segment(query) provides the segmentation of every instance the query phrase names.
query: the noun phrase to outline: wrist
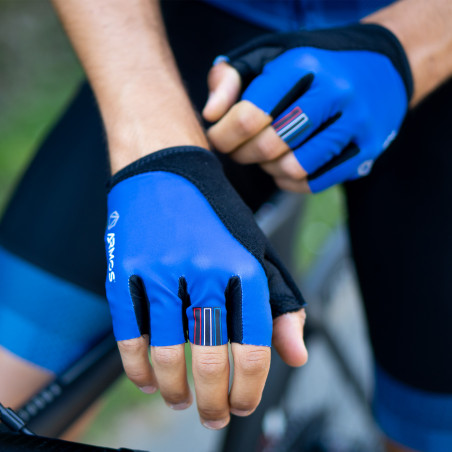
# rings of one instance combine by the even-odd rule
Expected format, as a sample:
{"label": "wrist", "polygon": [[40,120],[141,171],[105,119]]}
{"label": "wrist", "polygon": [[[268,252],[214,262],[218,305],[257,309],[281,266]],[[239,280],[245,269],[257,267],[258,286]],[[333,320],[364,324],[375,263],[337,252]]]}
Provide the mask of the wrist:
{"label": "wrist", "polygon": [[428,3],[422,0],[412,0],[396,2],[378,11],[363,19],[362,23],[373,23],[378,24],[388,29],[397,37],[405,51],[411,68],[414,87],[413,95],[409,105],[414,106],[452,75],[452,61],[449,57],[452,51],[452,35],[450,25],[450,19],[452,11],[449,0],[436,0]]}
{"label": "wrist", "polygon": [[112,174],[136,160],[146,155],[167,147],[182,145],[195,145],[203,147],[209,147],[204,131],[179,78],[177,72],[157,69],[150,74],[141,71],[127,77],[123,74],[118,78],[112,75],[106,83],[101,84],[91,80],[95,87],[96,98],[101,112],[107,138]]}
{"label": "wrist", "polygon": [[111,172],[114,174],[134,162],[148,155],[169,147],[184,146],[196,146],[208,149],[208,144],[204,134],[200,126],[198,132],[194,126],[193,129],[186,133],[180,131],[176,134],[163,135],[147,128],[137,127],[136,124],[131,126],[123,126],[117,129],[114,134],[108,136]]}
{"label": "wrist", "polygon": [[182,176],[193,182],[195,180],[203,182],[206,176],[206,169],[209,168],[207,173],[211,175],[216,172],[215,179],[222,176],[222,168],[218,160],[215,155],[204,148],[198,146],[188,145],[182,145],[161,149],[146,155],[134,161],[112,175],[108,184],[108,191],[124,180],[142,174],[157,171],[162,171],[171,172]]}
{"label": "wrist", "polygon": [[111,102],[99,101],[106,130],[111,164],[111,169],[113,174],[133,162],[147,155],[168,147],[191,145],[209,148],[205,134],[188,99],[180,95],[176,106],[175,100],[167,97],[157,99],[146,94],[149,90],[145,88],[141,88],[138,95],[125,90],[119,95]]}

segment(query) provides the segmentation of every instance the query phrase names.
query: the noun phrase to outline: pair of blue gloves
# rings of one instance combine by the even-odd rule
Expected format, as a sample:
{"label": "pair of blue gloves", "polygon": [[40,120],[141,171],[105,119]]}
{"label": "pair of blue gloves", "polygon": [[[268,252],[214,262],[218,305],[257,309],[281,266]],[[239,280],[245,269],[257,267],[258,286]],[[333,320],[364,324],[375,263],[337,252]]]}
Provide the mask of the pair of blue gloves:
{"label": "pair of blue gloves", "polygon": [[[132,339],[148,333],[153,346],[177,345],[188,340],[197,345],[220,345],[229,342],[271,346],[272,317],[302,309],[304,301],[298,289],[255,222],[252,214],[228,182],[215,156],[207,150],[194,147],[179,147],[162,150],[136,161],[113,176],[108,197],[109,220],[105,237],[108,267],[106,288],[117,340]],[[307,171],[310,188],[314,193],[337,183],[367,175],[374,161],[396,136],[406,113],[412,92],[412,80],[407,58],[399,42],[393,34],[381,26],[360,24],[336,29],[273,34],[257,39],[222,58],[238,70],[245,88],[242,97],[274,117],[273,126],[280,137],[289,145],[301,166]]]}

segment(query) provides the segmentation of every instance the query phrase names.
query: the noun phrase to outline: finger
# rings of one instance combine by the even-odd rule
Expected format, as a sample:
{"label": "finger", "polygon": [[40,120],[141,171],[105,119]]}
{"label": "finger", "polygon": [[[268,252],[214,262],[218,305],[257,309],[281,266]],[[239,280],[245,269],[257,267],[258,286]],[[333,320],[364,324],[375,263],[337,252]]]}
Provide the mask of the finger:
{"label": "finger", "polygon": [[149,338],[146,334],[137,338],[119,341],[118,342],[118,346],[125,372],[130,380],[138,386],[144,393],[152,393],[156,391],[158,386],[155,375],[150,363],[148,354],[149,342]]}
{"label": "finger", "polygon": [[239,73],[231,66],[224,62],[222,62],[212,67],[208,75],[208,80],[209,96],[202,113],[204,118],[208,121],[213,122],[219,120],[236,101],[240,93],[241,87],[241,81]]}
{"label": "finger", "polygon": [[269,372],[271,351],[270,347],[249,345],[243,345],[232,342],[232,351],[234,362],[234,377],[229,399],[230,401],[231,413],[240,416],[245,416],[251,414],[257,407],[261,399],[265,383]]}
{"label": "finger", "polygon": [[212,429],[220,429],[227,425],[230,419],[229,412],[228,392],[229,386],[229,370],[228,349],[227,345],[215,346],[204,346],[191,344],[192,354],[192,366],[196,395],[198,409],[202,424],[206,427]]}
{"label": "finger", "polygon": [[[242,97],[270,114],[274,119],[272,125],[279,136],[287,143],[290,148],[295,149],[317,130],[325,128],[339,118],[343,100],[337,98],[337,93],[331,91],[331,87],[314,78],[304,77],[298,80],[279,80],[275,78],[275,74],[266,73],[256,78],[247,89]],[[271,89],[275,87],[279,89]]]}
{"label": "finger", "polygon": [[304,309],[298,311],[282,315],[274,319],[273,326],[273,333],[272,342],[278,353],[281,357],[288,365],[296,367],[304,365],[307,361],[308,357],[308,353],[303,338],[303,331],[306,317],[306,313]]}
{"label": "finger", "polygon": [[215,148],[219,151],[224,153],[228,153],[234,150],[256,135],[271,123],[272,118],[253,104],[247,101],[240,101],[231,108],[222,119],[210,128],[207,132],[207,136]]}
{"label": "finger", "polygon": [[187,380],[185,356],[184,352],[185,348],[185,344],[177,344],[179,345],[167,346],[151,347],[151,357],[155,373],[159,386],[161,394],[167,404],[173,409],[180,410],[187,408],[192,404],[192,397]]}
{"label": "finger", "polygon": [[365,150],[361,153],[359,148],[352,143],[344,149],[340,155],[330,161],[323,167],[318,170],[307,179],[311,190],[314,193],[324,190],[339,183],[367,175],[371,170],[373,163],[372,159],[363,161],[362,154],[366,155]]}
{"label": "finger", "polygon": [[345,117],[342,117],[330,125],[324,130],[312,137],[300,147],[294,150],[295,157],[308,174],[311,174],[340,154],[350,141],[352,137],[351,130],[356,131],[356,128],[351,129],[350,124]]}
{"label": "finger", "polygon": [[231,154],[231,158],[239,163],[243,164],[267,162],[275,159],[290,151],[290,149],[286,143],[276,134],[272,126],[268,126],[251,139],[237,149]]}
{"label": "finger", "polygon": [[287,178],[275,178],[275,182],[278,187],[282,190],[293,192],[295,193],[308,194],[312,193],[311,189],[308,182],[307,178],[300,180],[294,180]]}
{"label": "finger", "polygon": [[[311,138],[298,148],[291,153],[286,154],[271,162],[267,162],[262,164],[263,169],[274,177],[277,184],[281,189],[301,193],[310,193],[312,190],[312,186],[306,179],[307,174],[314,175],[318,170],[323,168],[326,171],[342,163],[346,160],[354,156],[356,151],[350,151],[343,152],[347,145],[350,139],[350,134],[348,125],[345,117],[342,117],[330,125],[324,130]],[[320,191],[324,185],[322,180],[320,184],[314,183],[315,191]]]}
{"label": "finger", "polygon": [[305,178],[308,174],[298,161],[293,152],[289,152],[274,160],[269,162],[261,163],[261,168],[276,179],[280,179],[284,178],[289,179],[296,181],[300,181]]}

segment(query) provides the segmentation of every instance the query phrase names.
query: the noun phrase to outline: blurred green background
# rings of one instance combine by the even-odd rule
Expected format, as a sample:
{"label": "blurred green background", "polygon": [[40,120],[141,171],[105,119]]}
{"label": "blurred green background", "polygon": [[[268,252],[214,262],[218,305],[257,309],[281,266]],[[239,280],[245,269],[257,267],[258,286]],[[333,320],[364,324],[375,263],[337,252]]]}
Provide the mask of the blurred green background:
{"label": "blurred green background", "polygon": [[[67,104],[83,77],[83,72],[58,21],[49,2],[45,0],[0,0],[0,213],[4,210],[8,199],[37,148],[39,143]],[[309,197],[296,246],[297,253],[300,257],[299,270],[305,270],[315,255],[319,252],[320,246],[336,223],[343,218],[343,204],[340,189],[334,189],[318,195]],[[109,391],[99,414],[84,437],[87,442],[101,443],[107,427],[112,425],[112,418],[116,412],[138,404],[149,404],[149,396],[145,396],[123,378]]]}

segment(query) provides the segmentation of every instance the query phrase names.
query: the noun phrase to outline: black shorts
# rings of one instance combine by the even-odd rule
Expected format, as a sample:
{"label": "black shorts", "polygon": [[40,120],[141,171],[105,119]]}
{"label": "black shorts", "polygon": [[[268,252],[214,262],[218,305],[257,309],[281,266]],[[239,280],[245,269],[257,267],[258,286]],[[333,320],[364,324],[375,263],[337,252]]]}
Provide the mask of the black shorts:
{"label": "black shorts", "polygon": [[[452,184],[449,179],[452,168],[452,83],[446,83],[409,114],[397,139],[377,161],[370,176],[345,184],[352,248],[364,299],[377,370],[376,412],[383,429],[395,440],[418,449],[436,451],[452,450],[452,366],[449,361],[451,355],[452,285]],[[101,122],[90,88],[85,84],[42,145],[17,189],[0,225],[0,261],[20,263],[71,289],[73,293],[67,300],[92,297],[97,309],[107,312],[98,302],[104,297],[105,262],[103,240],[106,212],[105,184],[108,177],[107,153]],[[164,12],[171,44],[188,91],[196,108],[201,109],[207,97],[206,75],[213,58],[266,31],[206,5],[183,2],[164,2]],[[57,372],[69,364],[42,361],[37,350],[25,345],[34,340],[26,334],[29,323],[23,322],[21,327],[22,349],[10,329],[5,339],[0,332],[0,342],[22,357]],[[11,316],[18,319],[29,311],[25,295],[17,302],[15,291],[6,287],[14,278],[0,278],[0,291],[8,293],[9,305],[0,310],[16,311]],[[263,189],[245,196],[254,208],[274,187],[268,177],[253,169],[253,175]],[[80,337],[70,338],[60,349],[66,360],[75,360],[94,339],[90,337],[72,353],[67,352],[69,342],[80,344]],[[70,334],[70,327],[54,332],[59,335]],[[110,328],[107,313],[105,319],[100,330]],[[60,298],[58,309],[67,312]],[[414,442],[412,431],[420,432]],[[78,333],[89,335],[90,328]],[[43,322],[47,328],[50,321],[47,317]],[[47,305],[46,313],[55,311]]]}

